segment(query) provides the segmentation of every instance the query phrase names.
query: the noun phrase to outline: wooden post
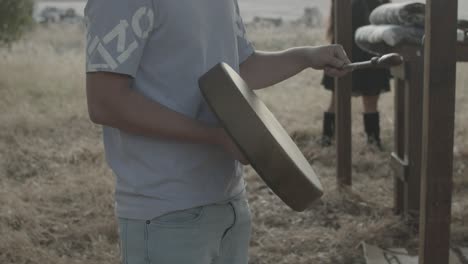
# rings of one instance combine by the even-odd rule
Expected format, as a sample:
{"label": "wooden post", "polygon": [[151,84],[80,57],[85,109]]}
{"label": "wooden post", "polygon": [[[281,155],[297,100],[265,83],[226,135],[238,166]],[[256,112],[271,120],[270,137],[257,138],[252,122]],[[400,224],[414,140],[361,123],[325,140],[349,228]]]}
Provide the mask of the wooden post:
{"label": "wooden post", "polygon": [[[351,99],[352,77],[350,74],[346,76],[335,80],[335,105],[336,121],[335,125],[336,137],[337,173],[338,186],[351,186],[352,182],[351,173]],[[352,19],[351,0],[334,0],[335,2],[334,16],[335,20],[335,39],[336,43],[341,44],[344,48],[350,58],[352,57],[352,47],[354,38],[352,32]]]}
{"label": "wooden post", "polygon": [[395,175],[395,195],[394,197],[395,213],[401,214],[409,220],[412,220],[411,224],[417,224],[415,220],[419,214],[420,200],[421,157],[422,141],[421,137],[422,131],[422,109],[423,87],[423,60],[420,54],[420,47],[408,47],[405,52],[411,54],[411,56],[407,56],[405,64],[397,68],[392,68],[392,73],[395,79],[395,97],[394,105],[395,113],[394,134],[395,150],[392,154],[392,164]]}
{"label": "wooden post", "polygon": [[[405,106],[405,94],[406,84],[405,80],[398,77],[394,77],[395,79],[394,115],[394,146],[395,152],[393,153],[400,161],[405,159],[405,114],[406,111]],[[400,168],[403,165],[399,164],[394,165],[399,169],[394,169],[394,173],[397,173],[394,178],[394,212],[397,214],[402,214],[404,207],[404,181],[402,180],[402,176],[404,180],[404,174]],[[401,66],[404,72],[405,66]]]}
{"label": "wooden post", "polygon": [[421,171],[422,132],[423,108],[422,102],[424,86],[424,62],[422,57],[416,57],[408,63],[409,65],[409,78],[406,90],[406,117],[405,119],[406,123],[405,150],[408,162],[408,166],[407,174],[405,178],[405,198],[404,207],[405,217],[408,217],[408,220],[415,221],[410,224],[415,224],[418,220],[420,205]]}
{"label": "wooden post", "polygon": [[440,264],[449,262],[449,253],[453,162],[453,146],[455,99],[456,71],[456,38],[457,0],[428,0],[426,7],[425,73],[424,87],[423,138],[423,147],[421,195],[420,242],[420,264]]}

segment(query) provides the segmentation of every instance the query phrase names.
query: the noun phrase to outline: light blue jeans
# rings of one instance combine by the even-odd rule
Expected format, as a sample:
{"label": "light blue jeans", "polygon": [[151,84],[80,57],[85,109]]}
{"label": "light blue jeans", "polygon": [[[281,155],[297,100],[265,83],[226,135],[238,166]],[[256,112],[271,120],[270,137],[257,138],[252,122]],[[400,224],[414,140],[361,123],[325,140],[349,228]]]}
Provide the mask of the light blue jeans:
{"label": "light blue jeans", "polygon": [[225,203],[209,205],[171,213],[149,220],[136,220],[119,218],[119,229],[121,245],[122,264],[248,264],[248,251],[251,229],[251,216],[249,206],[246,198],[242,197]]}

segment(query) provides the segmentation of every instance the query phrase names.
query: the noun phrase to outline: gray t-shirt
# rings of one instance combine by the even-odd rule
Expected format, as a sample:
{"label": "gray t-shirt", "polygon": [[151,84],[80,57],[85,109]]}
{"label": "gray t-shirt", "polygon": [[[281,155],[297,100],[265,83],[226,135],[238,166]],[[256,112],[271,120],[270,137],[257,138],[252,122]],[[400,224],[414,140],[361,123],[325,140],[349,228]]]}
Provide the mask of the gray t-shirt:
{"label": "gray t-shirt", "polygon": [[[198,78],[219,62],[225,62],[238,71],[240,63],[254,52],[253,45],[245,38],[245,29],[239,13],[237,0],[88,0],[85,12],[87,23],[87,72],[105,71],[129,75],[133,77],[132,88],[148,98],[189,117],[211,125],[218,125],[218,121],[202,97],[198,85]],[[170,212],[227,200],[243,193],[245,185],[240,164],[220,147],[197,144],[190,144],[158,138],[152,138],[135,135],[110,127],[104,127],[103,131],[106,156],[108,163],[116,175],[116,212],[119,217],[135,219],[150,219]]]}

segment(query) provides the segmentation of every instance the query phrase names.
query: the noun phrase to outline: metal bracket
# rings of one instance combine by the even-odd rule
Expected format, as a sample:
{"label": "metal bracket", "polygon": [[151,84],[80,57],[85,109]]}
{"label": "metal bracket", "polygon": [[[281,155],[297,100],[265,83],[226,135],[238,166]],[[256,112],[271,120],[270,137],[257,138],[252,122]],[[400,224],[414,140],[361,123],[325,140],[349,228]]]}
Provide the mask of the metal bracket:
{"label": "metal bracket", "polygon": [[394,172],[394,176],[404,182],[407,182],[408,173],[409,167],[409,163],[406,159],[402,160],[395,152],[391,152],[391,166]]}

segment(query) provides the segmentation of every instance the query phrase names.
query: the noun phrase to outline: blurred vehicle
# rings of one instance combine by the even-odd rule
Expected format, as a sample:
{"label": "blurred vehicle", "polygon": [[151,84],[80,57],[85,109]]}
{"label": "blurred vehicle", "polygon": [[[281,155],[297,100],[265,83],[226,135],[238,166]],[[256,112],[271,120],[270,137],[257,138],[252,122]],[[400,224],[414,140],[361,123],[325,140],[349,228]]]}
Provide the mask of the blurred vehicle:
{"label": "blurred vehicle", "polygon": [[54,23],[65,23],[74,24],[83,22],[83,17],[77,14],[75,10],[72,8],[63,9],[55,7],[47,6],[38,12],[34,17],[35,21],[39,23],[45,24]]}

